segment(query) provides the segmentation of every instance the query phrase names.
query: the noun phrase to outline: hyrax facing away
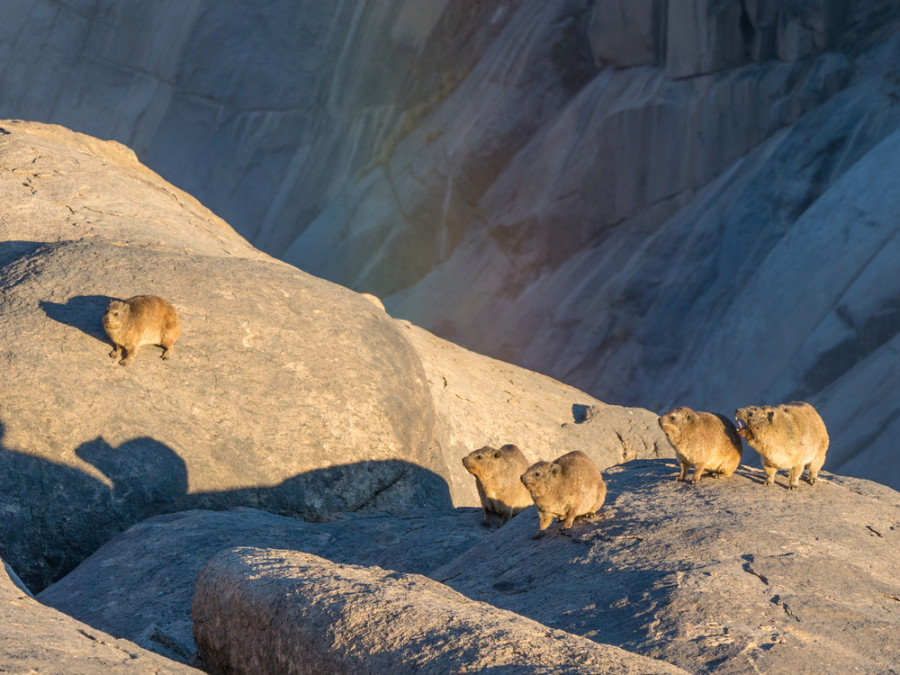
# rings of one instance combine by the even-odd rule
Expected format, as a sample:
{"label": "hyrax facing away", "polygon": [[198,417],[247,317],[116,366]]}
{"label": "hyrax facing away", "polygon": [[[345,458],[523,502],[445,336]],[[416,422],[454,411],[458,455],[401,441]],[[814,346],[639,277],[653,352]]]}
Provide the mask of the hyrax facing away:
{"label": "hyrax facing away", "polygon": [[686,407],[678,407],[663,414],[658,421],[660,427],[665,433],[674,448],[681,467],[680,475],[677,480],[685,480],[690,466],[696,467],[691,480],[695,483],[701,479],[704,470],[712,471],[717,478],[720,474],[726,477],[730,477],[739,464],[741,458],[742,444],[733,424],[725,416],[704,412],[698,412]]}
{"label": "hyrax facing away", "polygon": [[555,518],[562,521],[561,531],[571,528],[576,517],[592,515],[600,509],[606,497],[606,487],[601,472],[591,459],[581,451],[574,451],[560,457],[552,462],[543,461],[532,465],[521,477],[521,481],[530,492],[539,513],[539,532],[536,538],[542,536],[545,530]]}
{"label": "hyrax facing away", "polygon": [[103,326],[115,345],[109,357],[118,358],[124,348],[125,356],[118,362],[123,366],[129,363],[142,345],[159,345],[163,347],[162,359],[168,359],[176,341],[180,334],[180,323],[175,309],[169,302],[159,297],[150,295],[134,296],[124,301],[114,300],[110,302],[103,317]]}
{"label": "hyrax facing away", "polygon": [[483,509],[483,524],[488,527],[492,513],[500,515],[504,525],[513,516],[532,504],[531,495],[521,482],[520,477],[528,468],[529,463],[522,451],[516,445],[508,444],[498,449],[487,446],[472,452],[463,458],[462,462],[468,472],[475,476],[476,485]]}
{"label": "hyrax facing away", "polygon": [[796,489],[799,485],[799,479],[805,467],[809,469],[808,483],[815,484],[818,472],[824,463],[829,440],[825,424],[813,406],[803,401],[773,406],[751,406],[735,410],[738,431],[760,455],[767,475],[766,485],[773,484],[777,469],[789,469],[789,489]]}

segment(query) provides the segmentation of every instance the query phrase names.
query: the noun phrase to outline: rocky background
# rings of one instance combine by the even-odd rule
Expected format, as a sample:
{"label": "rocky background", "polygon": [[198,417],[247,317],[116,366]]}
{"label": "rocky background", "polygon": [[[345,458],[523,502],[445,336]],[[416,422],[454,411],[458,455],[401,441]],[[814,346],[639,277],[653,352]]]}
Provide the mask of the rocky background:
{"label": "rocky background", "polygon": [[[644,1],[291,3],[37,1],[5,8],[0,30],[0,115],[57,122],[122,144],[31,121],[0,120],[0,646],[0,669],[10,672],[264,672],[422,668],[508,672],[896,672],[900,498],[889,486],[832,474],[836,468],[895,486],[897,239],[898,8],[893,3]],[[833,435],[826,475],[814,486],[764,488],[751,450],[732,479],[683,486],[654,412],[672,401],[720,411],[768,397],[805,397],[818,405]],[[610,489],[605,510],[567,537],[554,532],[536,543],[537,515],[529,509],[499,530],[484,528],[472,479],[458,460],[474,447],[516,442],[533,461],[581,448],[605,471]],[[125,369],[114,363],[99,319],[110,298],[162,294],[177,306],[184,330],[168,363],[149,346]],[[351,289],[382,295],[388,313]]]}
{"label": "rocky background", "polygon": [[219,213],[254,245],[315,275],[382,297],[389,311],[462,346],[551,375],[608,402],[660,410],[678,404],[729,413],[737,406],[801,398],[817,404],[835,440],[826,468],[900,486],[894,452],[899,434],[896,398],[900,292],[896,272],[900,191],[896,187],[900,117],[900,6],[893,0],[559,0],[319,2],[139,2],[34,0],[5,7],[0,33],[0,115],[47,121],[127,144],[148,165]]}

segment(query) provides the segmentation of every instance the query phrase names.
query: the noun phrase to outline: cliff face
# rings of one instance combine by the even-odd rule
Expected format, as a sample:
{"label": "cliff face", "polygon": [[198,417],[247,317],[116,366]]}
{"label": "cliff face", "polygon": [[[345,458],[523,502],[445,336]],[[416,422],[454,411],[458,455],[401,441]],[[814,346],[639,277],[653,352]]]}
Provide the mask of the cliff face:
{"label": "cliff face", "polygon": [[513,0],[491,3],[401,0],[374,3],[262,2],[65,3],[38,0],[7,11],[0,32],[0,55],[9,66],[0,78],[0,114],[48,120],[128,143],[150,165],[232,222],[252,243],[316,275],[384,297],[389,310],[470,348],[553,375],[604,400],[658,408],[678,403],[728,413],[739,405],[803,398],[818,405],[833,435],[827,468],[900,485],[889,456],[898,436],[896,405],[900,289],[895,272],[900,191],[896,189],[900,119],[900,7],[890,0],[857,3],[837,0],[596,0]]}

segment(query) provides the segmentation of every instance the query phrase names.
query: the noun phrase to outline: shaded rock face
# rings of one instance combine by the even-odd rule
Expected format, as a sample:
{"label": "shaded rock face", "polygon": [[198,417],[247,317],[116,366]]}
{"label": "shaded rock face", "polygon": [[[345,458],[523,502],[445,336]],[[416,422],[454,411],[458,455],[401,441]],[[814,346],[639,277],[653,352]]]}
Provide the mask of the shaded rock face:
{"label": "shaded rock face", "polygon": [[53,672],[62,675],[99,675],[106,673],[139,675],[147,673],[172,674],[199,673],[200,671],[141,648],[129,641],[111,636],[36,601],[18,585],[14,573],[10,576],[8,566],[0,559],[0,623],[4,627],[0,631],[0,659],[3,672],[18,673]]}
{"label": "shaded rock face", "polygon": [[602,519],[575,524],[571,538],[553,533],[538,542],[531,539],[536,519],[520,515],[488,540],[430,575],[472,598],[525,615],[544,624],[672,663],[696,673],[787,673],[824,667],[845,672],[893,672],[899,657],[896,639],[900,585],[895,572],[900,558],[900,495],[887,487],[862,480],[825,475],[813,486],[802,484],[799,490],[788,491],[784,478],[765,488],[763,471],[742,466],[728,479],[702,481],[695,485],[676,482],[677,462],[638,460],[605,471],[608,493]]}
{"label": "shaded rock face", "polygon": [[[366,298],[263,255],[196,201],[141,165],[129,149],[48,125],[0,121],[0,185],[5,199],[0,235],[0,378],[0,551],[35,592],[58,579],[115,534],[146,517],[188,509],[248,506],[319,521],[343,512],[391,512],[479,504],[474,482],[459,462],[472,448],[515,441],[536,456],[558,457],[569,445],[584,448],[602,468],[631,456],[654,457],[671,453],[660,434],[643,435],[654,419],[649,411],[609,407],[604,424],[574,424],[576,411],[606,407],[594,398],[554,380],[465,351],[388,315]],[[144,293],[160,295],[176,306],[183,329],[172,358],[163,362],[160,347],[147,346],[124,368],[108,356],[111,344],[100,321],[109,301]]]}
{"label": "shaded rock face", "polygon": [[217,555],[200,572],[192,609],[195,636],[205,666],[212,673],[251,672],[262,674],[340,672],[381,673],[447,672],[612,673],[682,673],[675,667],[546,627],[517,615],[466,598],[429,578],[384,570],[336,564],[309,554],[287,551],[240,548]]}
{"label": "shaded rock face", "polygon": [[880,250],[896,239],[895,137],[900,121],[898,62],[900,9],[894,0],[603,0],[507,0],[495,3],[399,0],[378,3],[254,2],[234,6],[203,0],[142,5],[104,0],[86,6],[40,0],[7,10],[0,31],[0,114],[54,121],[132,145],[144,160],[226,216],[252,243],[315,274],[384,298],[389,311],[474,350],[557,377],[604,400],[662,410],[678,405],[727,413],[735,407],[801,398],[819,405],[836,441],[827,467],[900,485],[900,475],[883,469],[899,434],[882,392],[898,388],[895,358],[897,289],[881,271],[894,254]]}
{"label": "shaded rock face", "polygon": [[96,551],[71,573],[39,594],[40,602],[88,624],[173,659],[190,664],[197,650],[192,636],[191,605],[198,574],[206,562],[220,552],[236,547],[287,548],[327,558],[336,563],[376,566],[401,572],[428,574],[479,543],[493,531],[480,526],[481,512],[473,508],[450,511],[417,510],[401,515],[373,515],[341,514],[332,522],[311,523],[247,508],[218,512],[199,510],[156,516],[129,528]]}

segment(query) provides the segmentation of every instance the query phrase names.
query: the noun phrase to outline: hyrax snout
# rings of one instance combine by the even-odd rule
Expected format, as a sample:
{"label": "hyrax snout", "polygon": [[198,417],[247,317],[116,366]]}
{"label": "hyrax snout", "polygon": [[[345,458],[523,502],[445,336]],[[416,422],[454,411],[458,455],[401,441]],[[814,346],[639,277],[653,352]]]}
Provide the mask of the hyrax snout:
{"label": "hyrax snout", "polygon": [[124,357],[118,362],[124,366],[131,362],[140,347],[144,345],[160,345],[164,350],[161,358],[168,359],[180,334],[180,322],[174,306],[162,298],[151,295],[141,295],[122,301],[114,300],[110,302],[103,317],[103,325],[115,347],[110,353],[110,357],[117,358],[124,352]]}
{"label": "hyrax snout", "polygon": [[536,538],[541,536],[554,519],[562,521],[561,532],[571,528],[576,517],[594,515],[601,507],[606,497],[606,486],[599,468],[586,454],[580,451],[573,451],[562,456],[551,462],[541,461],[530,466],[521,477],[522,482],[531,494],[539,514],[539,531]]}
{"label": "hyrax snout", "polygon": [[489,527],[492,515],[500,515],[503,525],[512,517],[532,504],[531,495],[521,482],[520,477],[530,464],[521,449],[512,444],[507,444],[498,449],[487,445],[470,453],[462,459],[463,466],[475,477],[476,485],[483,509],[483,524]]}
{"label": "hyrax snout", "polygon": [[675,450],[681,469],[677,480],[684,481],[690,466],[695,466],[691,482],[697,483],[705,471],[710,471],[715,476],[731,476],[740,463],[742,444],[734,426],[727,418],[721,415],[693,410],[687,407],[677,407],[660,416],[658,422]]}
{"label": "hyrax snout", "polygon": [[749,406],[735,411],[738,432],[760,455],[767,477],[765,484],[771,485],[779,468],[789,470],[789,489],[796,489],[804,469],[809,469],[808,482],[814,485],[819,471],[823,465],[829,444],[829,439],[825,423],[813,406],[804,401],[772,406]]}

